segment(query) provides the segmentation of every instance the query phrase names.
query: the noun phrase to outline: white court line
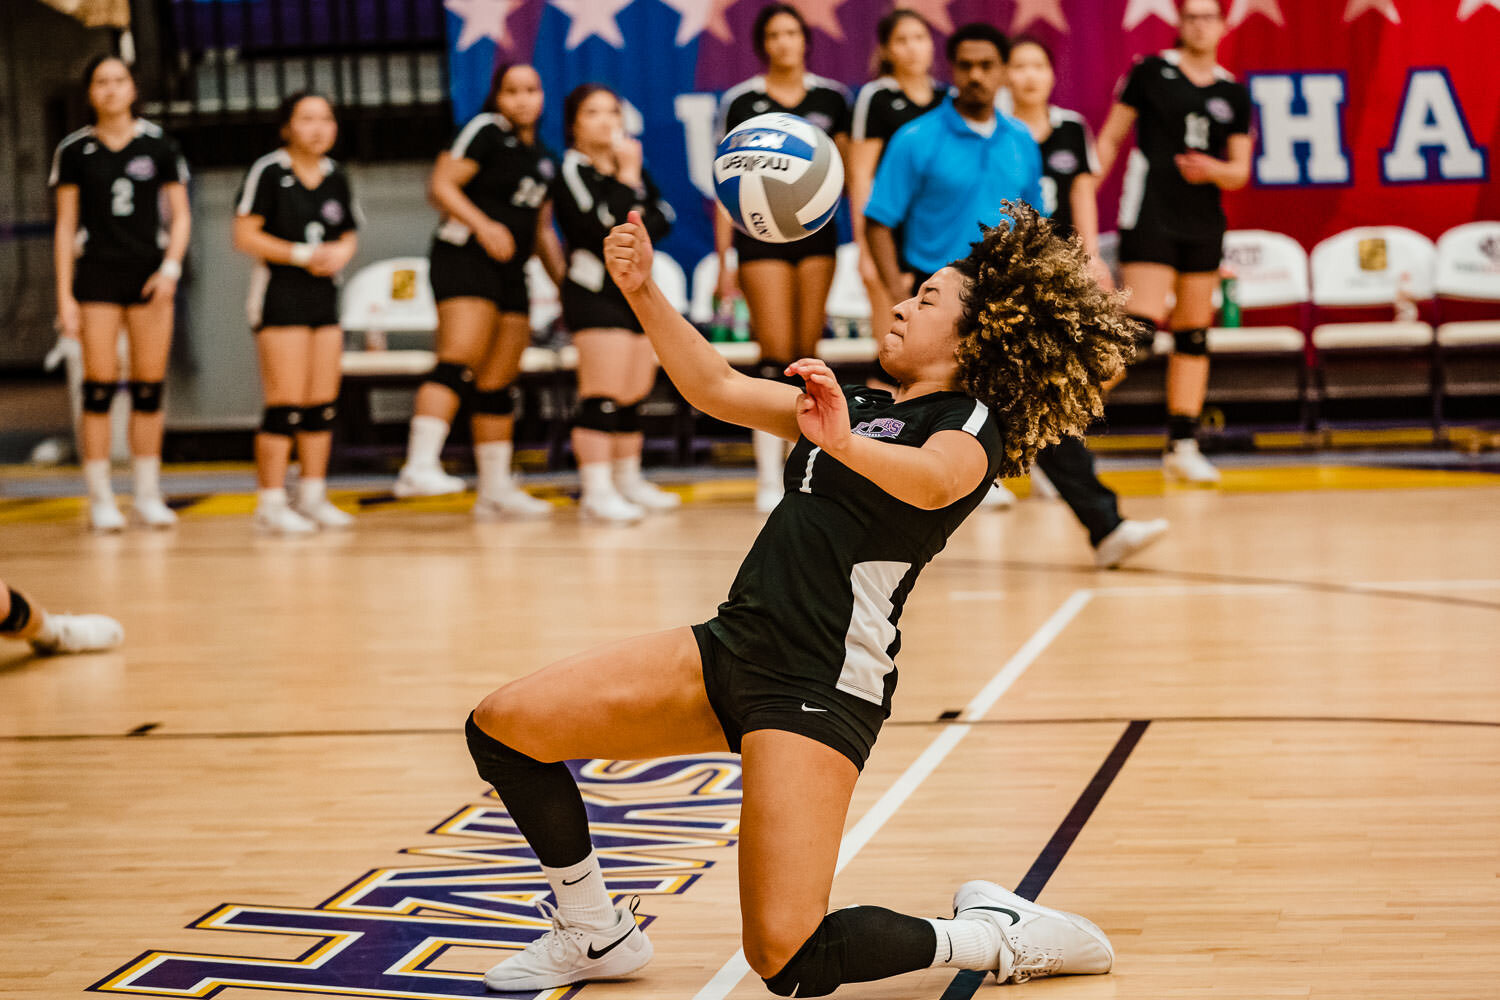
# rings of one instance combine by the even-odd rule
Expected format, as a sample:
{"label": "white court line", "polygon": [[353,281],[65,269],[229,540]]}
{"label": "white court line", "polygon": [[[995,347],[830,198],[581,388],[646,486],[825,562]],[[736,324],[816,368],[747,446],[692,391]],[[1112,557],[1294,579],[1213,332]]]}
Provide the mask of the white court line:
{"label": "white court line", "polygon": [[[1279,593],[1305,591],[1311,588],[1344,588],[1349,590],[1383,593],[1405,590],[1480,590],[1500,588],[1500,579],[1360,581],[1353,582],[1325,581],[1308,581],[1304,583],[1243,583],[1161,585],[1123,585],[1092,588],[1091,593],[1099,597],[1158,596],[1183,596],[1240,593]],[[987,595],[1003,596],[1003,591],[955,591],[950,594],[952,600],[981,600]]]}
{"label": "white court line", "polygon": [[[1071,622],[1093,597],[1087,589],[1074,592],[1013,655],[971,701],[960,716],[964,721],[947,725],[843,838],[835,870],[836,877],[941,763],[972,728],[971,722],[982,717]],[[742,949],[736,952],[695,996],[693,1000],[723,1000],[750,971]]]}

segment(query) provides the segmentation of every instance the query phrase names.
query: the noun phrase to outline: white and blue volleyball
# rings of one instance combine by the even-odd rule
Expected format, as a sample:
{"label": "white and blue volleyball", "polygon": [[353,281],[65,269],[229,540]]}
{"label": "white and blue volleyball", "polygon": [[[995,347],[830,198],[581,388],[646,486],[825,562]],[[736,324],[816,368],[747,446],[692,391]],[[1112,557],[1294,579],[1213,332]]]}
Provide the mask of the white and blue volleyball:
{"label": "white and blue volleyball", "polygon": [[718,146],[714,164],[714,179],[717,196],[736,228],[750,237],[768,243],[786,243],[804,239],[819,230],[833,218],[838,206],[844,179],[843,164],[836,148],[825,132],[801,117],[786,113],[770,113],[751,118],[727,134]]}

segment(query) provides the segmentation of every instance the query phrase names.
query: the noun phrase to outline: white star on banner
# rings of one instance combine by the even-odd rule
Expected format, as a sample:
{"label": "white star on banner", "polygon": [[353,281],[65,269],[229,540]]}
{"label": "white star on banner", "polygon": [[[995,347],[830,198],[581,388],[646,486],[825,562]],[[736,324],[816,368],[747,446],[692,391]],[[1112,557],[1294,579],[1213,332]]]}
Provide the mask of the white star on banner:
{"label": "white star on banner", "polygon": [[842,41],[845,36],[837,17],[836,9],[848,0],[788,0],[803,16],[810,28],[821,30],[831,38]]}
{"label": "white star on banner", "polygon": [[590,37],[597,36],[610,45],[618,49],[625,48],[625,42],[615,16],[634,0],[549,0],[551,5],[570,17],[571,23],[565,42],[565,49],[574,50]]}
{"label": "white star on banner", "polygon": [[1348,0],[1343,19],[1345,23],[1350,23],[1368,11],[1374,10],[1387,18],[1390,23],[1400,24],[1400,17],[1393,0]]}
{"label": "white star on banner", "polygon": [[1123,20],[1123,29],[1129,31],[1137,27],[1149,17],[1155,15],[1173,27],[1178,24],[1178,12],[1176,0],[1128,0]]}
{"label": "white star on banner", "polygon": [[947,9],[954,0],[906,0],[898,5],[903,8],[912,10],[923,16],[935,31],[944,34],[952,33],[955,28]]}
{"label": "white star on banner", "polygon": [[1278,0],[1234,0],[1227,19],[1228,28],[1234,29],[1243,23],[1253,14],[1260,13],[1281,27],[1285,26],[1284,18],[1280,10]]}
{"label": "white star on banner", "polygon": [[1458,15],[1459,20],[1466,21],[1486,5],[1500,11],[1500,0],[1462,0],[1461,6]]}
{"label": "white star on banner", "polygon": [[1018,5],[1011,22],[1011,33],[1019,33],[1031,23],[1038,20],[1044,21],[1059,31],[1066,32],[1070,29],[1061,7],[1061,0],[1018,0]]}
{"label": "white star on banner", "polygon": [[513,10],[522,5],[525,0],[445,0],[444,8],[463,20],[463,26],[456,44],[457,50],[461,52],[467,50],[483,38],[488,38],[503,48],[509,40],[505,22]]}
{"label": "white star on banner", "polygon": [[681,16],[676,41],[677,46],[684,46],[706,30],[713,36],[726,43],[733,42],[733,36],[725,18],[725,11],[739,0],[661,0],[664,4],[676,11]]}

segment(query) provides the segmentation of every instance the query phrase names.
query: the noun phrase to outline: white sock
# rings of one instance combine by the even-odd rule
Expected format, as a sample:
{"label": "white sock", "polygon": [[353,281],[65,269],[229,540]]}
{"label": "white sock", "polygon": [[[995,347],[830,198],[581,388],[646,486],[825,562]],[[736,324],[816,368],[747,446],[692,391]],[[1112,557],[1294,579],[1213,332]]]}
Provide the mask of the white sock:
{"label": "white sock", "polygon": [[318,478],[302,478],[298,484],[298,505],[303,508],[310,509],[320,505],[326,500],[326,479]]}
{"label": "white sock", "polygon": [[440,468],[440,455],[450,428],[449,423],[437,417],[421,415],[414,415],[411,420],[406,465],[415,468]]}
{"label": "white sock", "polygon": [[762,431],[754,431],[752,435],[758,482],[762,487],[779,486],[783,483],[783,471],[786,459],[785,445],[782,439],[772,434]]}
{"label": "white sock", "polygon": [[90,502],[114,504],[110,462],[106,459],[85,461],[83,468],[83,473]]}
{"label": "white sock", "polygon": [[257,490],[257,509],[269,511],[277,509],[284,509],[287,505],[287,494],[284,486],[275,488],[263,488]]}
{"label": "white sock", "polygon": [[606,888],[596,853],[592,850],[584,860],[565,868],[541,867],[555,895],[559,912],[566,922],[598,930],[608,929],[616,924],[618,917]]}
{"label": "white sock", "polygon": [[478,492],[481,497],[498,498],[515,489],[512,472],[513,442],[500,440],[475,444],[474,452],[478,473]]}
{"label": "white sock", "polygon": [[159,456],[134,456],[133,461],[134,495],[137,500],[160,500],[160,469],[161,461]]}
{"label": "white sock", "polygon": [[998,968],[1001,944],[999,932],[987,921],[971,919],[942,919],[928,918],[936,933],[937,941],[933,967],[948,967],[980,971]]}
{"label": "white sock", "polygon": [[621,491],[627,490],[643,481],[641,470],[641,456],[638,454],[614,459],[612,465],[614,482]]}
{"label": "white sock", "polygon": [[604,497],[618,493],[613,480],[613,462],[606,461],[581,465],[579,469],[583,497],[587,499],[595,497]]}

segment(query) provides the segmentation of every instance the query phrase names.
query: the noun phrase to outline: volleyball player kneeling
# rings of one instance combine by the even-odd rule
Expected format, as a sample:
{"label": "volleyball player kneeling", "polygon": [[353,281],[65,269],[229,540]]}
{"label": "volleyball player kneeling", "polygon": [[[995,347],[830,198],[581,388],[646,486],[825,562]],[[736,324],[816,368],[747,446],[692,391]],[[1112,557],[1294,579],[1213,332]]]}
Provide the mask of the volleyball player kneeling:
{"label": "volleyball player kneeling", "polygon": [[1007,203],[1008,219],[895,307],[892,328],[879,339],[879,360],[898,385],[895,393],[839,384],[823,362],[804,358],[786,367],[803,388],[736,373],[676,311],[650,278],[652,246],[636,212],[604,242],[605,262],[687,402],[706,413],[796,442],[784,470],[785,498],[770,515],[718,615],[706,623],[613,643],[554,664],[485,697],[467,722],[468,745],[481,777],[492,783],[541,863],[557,899],[551,930],[485,976],[490,989],[526,992],[633,973],[653,954],[628,905],[615,906],[593,851],[583,801],[564,759],[638,759],[729,750],[742,755],[743,785],[739,867],[745,956],[774,994],[824,996],[840,986],[937,966],[993,971],[1002,983],[1056,974],[1108,972],[1114,955],[1106,935],[1084,918],[1037,905],[988,882],[968,882],[956,892],[952,919],[923,919],[868,905],[828,912],[830,891],[851,792],[892,703],[901,611],[920,571],[982,500],[996,474],[1021,474],[1041,447],[1082,431],[1102,407],[1101,385],[1119,372],[1132,349],[1131,327],[1114,299],[1096,287],[1081,250],[1056,239],[1031,207]]}

